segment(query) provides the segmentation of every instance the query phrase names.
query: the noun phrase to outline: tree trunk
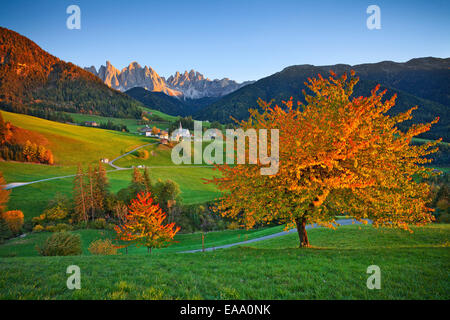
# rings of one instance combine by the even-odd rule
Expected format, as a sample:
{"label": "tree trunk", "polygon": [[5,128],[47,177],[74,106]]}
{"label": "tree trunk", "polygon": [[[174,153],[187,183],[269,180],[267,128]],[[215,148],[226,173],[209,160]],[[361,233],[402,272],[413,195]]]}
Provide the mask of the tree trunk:
{"label": "tree trunk", "polygon": [[306,219],[302,218],[301,219],[297,218],[295,221],[297,226],[297,230],[299,237],[299,247],[301,248],[306,247],[310,247],[310,246],[307,234],[306,225]]}
{"label": "tree trunk", "polygon": [[205,252],[205,246],[204,242],[205,236],[204,238],[204,234],[202,231],[202,252]]}

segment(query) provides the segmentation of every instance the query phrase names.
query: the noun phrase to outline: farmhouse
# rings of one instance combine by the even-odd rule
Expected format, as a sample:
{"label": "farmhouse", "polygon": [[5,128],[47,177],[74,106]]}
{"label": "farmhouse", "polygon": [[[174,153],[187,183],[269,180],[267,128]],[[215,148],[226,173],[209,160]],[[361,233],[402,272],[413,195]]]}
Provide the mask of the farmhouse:
{"label": "farmhouse", "polygon": [[84,124],[86,126],[94,127],[98,127],[99,126],[97,122],[95,121],[85,121]]}
{"label": "farmhouse", "polygon": [[159,134],[158,137],[159,135],[159,139],[164,139],[168,140],[169,139],[169,135],[167,131],[162,130]]}

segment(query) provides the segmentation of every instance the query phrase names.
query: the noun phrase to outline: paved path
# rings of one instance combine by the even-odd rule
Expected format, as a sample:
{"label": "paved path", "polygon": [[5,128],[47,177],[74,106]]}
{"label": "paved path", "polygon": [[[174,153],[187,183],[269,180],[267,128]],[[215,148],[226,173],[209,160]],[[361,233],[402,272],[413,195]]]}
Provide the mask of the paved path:
{"label": "paved path", "polygon": [[138,147],[124,154],[123,154],[116,158],[108,162],[109,165],[118,170],[122,169],[126,169],[113,164],[115,161],[120,159],[142,148],[150,145],[160,143],[158,142],[152,142]]}
{"label": "paved path", "polygon": [[[6,184],[5,187],[6,190],[24,186],[36,183],[54,180],[68,178],[74,177],[77,175],[73,174],[72,175],[60,176],[43,179],[27,182],[18,182]],[[113,170],[107,170],[107,172],[113,172],[121,170],[129,170],[133,168],[119,168],[121,169]]]}
{"label": "paved path", "polygon": [[[205,248],[205,251],[211,251],[219,249],[223,249],[250,243],[258,242],[261,241],[278,237],[297,232],[297,228],[295,228],[288,231],[284,231],[261,237],[249,240],[234,243],[220,246]],[[352,219],[341,219],[336,221],[341,225],[351,225],[353,221],[356,224],[362,224]],[[202,252],[202,249],[194,249],[196,250],[181,251],[177,253],[191,253]],[[311,225],[306,225],[306,229],[316,228],[317,227],[322,227],[315,224]],[[371,224],[371,221],[367,222]]]}
{"label": "paved path", "polygon": [[[71,174],[73,175],[60,176],[43,179],[27,182],[18,182],[6,184],[5,187],[6,190],[15,188],[32,184],[42,182],[66,178],[75,177],[75,174]],[[125,168],[114,165],[113,162],[123,157],[128,155],[133,152],[141,148],[154,144],[159,143],[157,142],[152,142],[154,143],[149,143],[138,147],[108,162],[108,164],[114,168],[116,170],[110,170],[106,172],[110,172],[120,170],[129,170],[133,168]]]}

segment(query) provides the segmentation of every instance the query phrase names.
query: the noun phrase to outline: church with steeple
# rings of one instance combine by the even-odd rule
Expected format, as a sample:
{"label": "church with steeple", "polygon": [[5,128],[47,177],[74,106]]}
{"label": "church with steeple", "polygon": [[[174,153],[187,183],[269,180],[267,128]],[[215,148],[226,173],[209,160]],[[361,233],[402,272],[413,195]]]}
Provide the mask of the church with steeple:
{"label": "church with steeple", "polygon": [[[175,139],[172,140],[179,141],[187,138],[191,138],[191,135],[189,129],[186,129],[182,128],[181,121],[179,124],[179,128],[174,132],[175,134]],[[173,134],[172,135],[173,137]]]}

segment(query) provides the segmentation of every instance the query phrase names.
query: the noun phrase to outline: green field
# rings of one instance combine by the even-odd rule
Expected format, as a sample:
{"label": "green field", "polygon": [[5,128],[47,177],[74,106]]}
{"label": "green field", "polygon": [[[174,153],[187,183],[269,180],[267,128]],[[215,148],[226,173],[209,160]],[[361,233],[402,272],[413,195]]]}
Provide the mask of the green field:
{"label": "green field", "polygon": [[[2,111],[3,117],[14,125],[40,134],[48,140],[48,147],[54,152],[56,164],[52,166],[38,164],[0,161],[0,170],[8,183],[17,182],[29,182],[47,178],[71,175],[75,174],[79,162],[86,169],[89,164],[97,164],[101,158],[113,159],[139,146],[153,142],[157,140],[142,136],[114,131],[72,125],[49,121],[25,115],[6,112]],[[171,166],[171,168],[150,168],[150,175],[154,182],[158,179],[166,180],[170,179],[178,183],[182,192],[181,196],[186,204],[200,203],[215,199],[219,194],[215,186],[204,184],[202,178],[210,178],[218,173],[209,168],[174,167],[170,157],[170,150],[166,147],[159,147],[155,144],[149,147],[150,155],[153,147],[156,151],[144,164],[148,165]],[[12,189],[8,208],[22,210],[27,220],[42,213],[47,204],[57,193],[71,197],[73,185],[73,178],[65,178],[56,180],[41,182]],[[111,185],[111,191],[115,192],[127,186],[131,180],[131,170],[115,171],[109,165],[105,165]],[[117,161],[117,165],[125,167],[141,164],[135,155],[132,154]]]}
{"label": "green field", "polygon": [[[151,179],[155,182],[159,179],[166,180],[170,179],[179,184],[183,203],[188,204],[201,203],[212,200],[220,195],[215,186],[203,183],[203,178],[211,178],[218,173],[209,168],[190,168],[176,167],[174,168],[151,168],[149,171]],[[16,209],[23,211],[26,221],[42,213],[47,205],[49,200],[53,199],[57,193],[71,197],[73,189],[73,178],[65,178],[61,179],[36,183],[12,189],[8,206],[9,210]],[[108,176],[112,192],[116,192],[128,186],[131,180],[132,170],[108,171]]]}
{"label": "green field", "polygon": [[[98,123],[106,123],[110,121],[115,124],[121,124],[126,126],[130,133],[138,133],[138,129],[144,126],[139,124],[137,119],[124,118],[120,118],[106,117],[94,115],[81,114],[73,113],[68,113],[76,123],[81,123],[87,121],[95,121]],[[154,126],[160,129],[165,130],[171,125],[169,121],[165,122],[159,121],[154,121],[148,126],[152,127]],[[171,122],[175,120],[170,120]]]}
{"label": "green field", "polygon": [[55,158],[55,164],[62,166],[75,166],[79,163],[86,164],[98,162],[102,158],[107,158],[112,159],[124,153],[124,149],[134,146],[136,147],[145,144],[149,142],[149,138],[129,133],[125,133],[109,130],[71,125],[46,120],[26,115],[12,113],[1,111],[5,121],[9,121],[14,125],[35,132],[42,134],[48,141],[48,148],[52,150]]}
{"label": "green field", "polygon": [[[165,252],[146,254],[142,250],[133,254],[113,256],[31,257],[16,257],[0,258],[0,299],[7,299],[446,299],[450,299],[450,252],[449,247],[450,225],[433,225],[414,229],[414,234],[399,230],[375,229],[370,226],[344,226],[334,230],[319,228],[310,230],[309,235],[313,248],[298,250],[295,235],[289,235],[244,246],[202,253],[186,254]],[[5,254],[15,252],[19,255],[35,254],[26,239],[12,240],[2,247],[0,252]],[[68,290],[66,286],[66,267],[75,264],[81,268],[81,290]],[[381,270],[381,290],[369,290],[366,286],[368,275],[366,271],[369,265],[378,265]],[[95,238],[94,234],[99,231],[83,230],[84,247]],[[39,234],[32,237],[44,237]]]}
{"label": "green field", "polygon": [[[283,231],[284,226],[266,227],[264,228],[247,230],[243,229],[208,232],[204,234],[205,238],[205,248],[214,247],[248,240],[264,236]],[[0,246],[0,257],[13,257],[39,256],[35,248],[36,244],[40,245],[52,233],[46,232],[32,233],[23,238],[17,239],[12,239]],[[180,233],[175,236],[175,243],[166,248],[154,249],[152,254],[166,253],[193,250],[202,248],[202,234],[198,232],[196,233],[184,234]],[[115,232],[110,230],[104,230],[82,229],[73,232],[81,235],[83,248],[83,255],[90,255],[88,248],[90,243],[97,239],[109,239],[113,240],[115,237]],[[143,247],[130,247],[128,250],[129,254],[147,254],[147,249]],[[120,254],[125,254],[125,249],[119,249]]]}

